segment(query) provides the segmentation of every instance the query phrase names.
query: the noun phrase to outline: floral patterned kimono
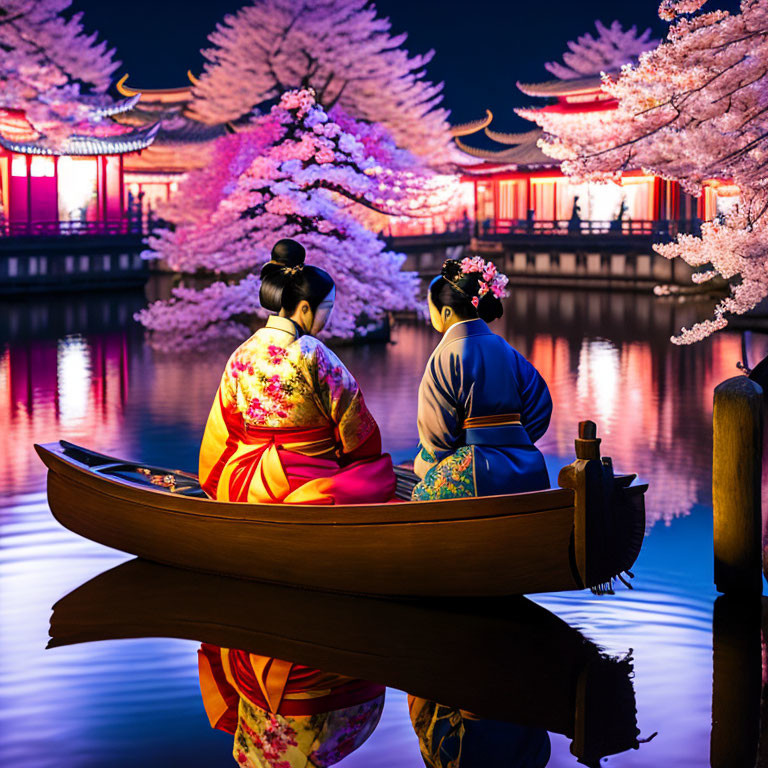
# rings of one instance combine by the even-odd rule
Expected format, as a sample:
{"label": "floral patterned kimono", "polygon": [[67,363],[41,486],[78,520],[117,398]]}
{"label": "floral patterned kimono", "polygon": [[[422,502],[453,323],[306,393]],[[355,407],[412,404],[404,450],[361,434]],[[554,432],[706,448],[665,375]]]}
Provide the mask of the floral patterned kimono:
{"label": "floral patterned kimono", "polygon": [[419,388],[418,425],[421,449],[413,468],[422,479],[414,488],[413,500],[424,500],[515,493],[549,488],[549,480],[543,456],[534,444],[545,432],[551,419],[552,403],[546,383],[533,366],[503,339],[492,332],[482,319],[458,322],[450,327],[430,358]]}
{"label": "floral patterned kimono", "polygon": [[385,688],[377,684],[333,674],[274,658],[203,644],[197,655],[203,701],[211,726],[234,735],[233,754],[237,763],[244,768],[324,768],[338,762],[362,745],[376,728],[384,705]]}
{"label": "floral patterned kimono", "polygon": [[382,454],[379,429],[367,408],[357,382],[334,353],[318,339],[301,333],[290,319],[271,316],[265,328],[259,330],[233,353],[224,373],[208,419],[201,448],[199,473],[201,484],[210,497],[220,500],[266,503],[353,504],[388,501],[394,494],[395,480],[390,457]]}

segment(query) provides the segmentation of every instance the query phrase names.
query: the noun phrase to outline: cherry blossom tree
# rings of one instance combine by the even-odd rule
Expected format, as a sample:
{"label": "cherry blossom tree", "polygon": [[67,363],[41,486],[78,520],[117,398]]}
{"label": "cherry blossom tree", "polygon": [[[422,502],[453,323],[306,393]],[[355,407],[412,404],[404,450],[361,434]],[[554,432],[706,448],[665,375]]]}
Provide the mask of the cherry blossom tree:
{"label": "cherry blossom tree", "polygon": [[375,6],[367,0],[256,0],[234,14],[226,16],[209,37],[213,47],[203,52],[208,62],[194,89],[194,113],[205,122],[218,123],[237,120],[290,89],[313,87],[319,103],[327,109],[337,105],[354,118],[383,125],[398,145],[433,163],[445,163],[452,150],[447,111],[440,108],[442,85],[427,81],[424,70],[434,53],[412,56],[402,47],[407,35],[392,35],[389,19],[378,17]]}
{"label": "cherry blossom tree", "polygon": [[569,51],[563,54],[563,64],[551,62],[545,64],[545,68],[558,79],[567,80],[600,75],[604,72],[610,73],[618,71],[623,65],[635,62],[643,52],[657,46],[659,41],[651,38],[650,27],[638,36],[636,25],[624,31],[619,21],[614,21],[608,28],[598,20],[594,22],[598,33],[596,38],[587,33],[568,43]]}
{"label": "cherry blossom tree", "polygon": [[384,241],[365,226],[368,215],[428,214],[452,194],[439,177],[424,171],[420,161],[397,146],[382,126],[353,120],[338,105],[327,113],[316,101],[312,90],[287,91],[268,114],[253,118],[247,130],[217,139],[210,165],[189,175],[161,215],[171,225],[151,239],[149,258],[160,258],[174,270],[191,275],[215,275],[216,281],[201,289],[187,283],[173,290],[171,300],[155,302],[136,316],[153,333],[156,345],[165,348],[195,347],[222,336],[244,337],[254,316],[265,314],[258,304],[259,281],[256,275],[277,240],[286,237],[296,238],[307,248],[307,261],[329,271],[337,283],[337,305],[328,332],[337,338],[365,333],[378,324],[385,312],[416,307],[417,275],[400,271],[405,257],[387,250]]}
{"label": "cherry blossom tree", "polygon": [[64,15],[71,5],[71,0],[0,0],[0,44],[3,54],[0,64],[0,108],[23,110],[34,127],[46,135],[55,136],[60,127],[86,120],[101,113],[87,95],[104,93],[119,62],[113,60],[114,50],[108,50],[105,42],[97,42],[97,33],[84,33],[80,13],[68,17]]}
{"label": "cherry blossom tree", "polygon": [[768,188],[765,169],[768,158],[768,4],[761,0],[742,0],[739,13],[717,11],[698,13],[705,0],[663,0],[659,15],[673,22],[667,38],[658,48],[642,55],[637,66],[625,66],[618,78],[604,77],[603,89],[618,100],[617,110],[589,115],[558,114],[535,110],[521,110],[522,115],[537,122],[546,132],[539,144],[546,153],[563,161],[564,172],[588,180],[617,178],[627,169],[640,168],[668,179],[678,180],[685,191],[698,196],[707,180],[728,180],[739,188],[739,202],[730,212],[702,225],[701,236],[680,235],[675,242],[655,246],[656,251],[669,258],[679,257],[700,270],[693,275],[696,282],[704,282],[719,274],[730,282],[730,294],[716,306],[713,317],[681,331],[672,341],[683,345],[697,341],[726,326],[728,314],[743,314],[754,308],[768,293]]}

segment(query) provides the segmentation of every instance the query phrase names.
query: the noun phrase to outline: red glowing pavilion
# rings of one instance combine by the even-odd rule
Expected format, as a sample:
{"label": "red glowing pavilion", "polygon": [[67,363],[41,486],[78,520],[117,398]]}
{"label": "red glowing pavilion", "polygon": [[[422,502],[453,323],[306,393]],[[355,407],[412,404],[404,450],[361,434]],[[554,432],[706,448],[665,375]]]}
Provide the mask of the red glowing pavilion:
{"label": "red glowing pavilion", "polygon": [[138,96],[118,101],[91,104],[93,123],[76,127],[63,142],[51,142],[30,123],[23,111],[0,109],[0,227],[5,235],[51,235],[78,232],[125,232],[129,219],[124,188],[124,156],[144,149],[152,143],[159,126],[151,125],[138,128],[124,126],[113,120],[114,116],[134,109]]}

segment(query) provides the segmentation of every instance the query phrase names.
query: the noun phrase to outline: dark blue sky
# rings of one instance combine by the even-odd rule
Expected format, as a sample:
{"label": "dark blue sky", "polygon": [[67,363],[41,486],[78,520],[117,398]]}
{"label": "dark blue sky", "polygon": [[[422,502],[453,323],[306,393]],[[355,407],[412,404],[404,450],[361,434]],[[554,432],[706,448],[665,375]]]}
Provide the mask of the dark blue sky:
{"label": "dark blue sky", "polygon": [[[378,13],[389,17],[396,32],[406,31],[410,35],[406,46],[412,53],[435,49],[436,55],[429,69],[432,80],[445,81],[445,103],[452,113],[451,122],[464,122],[483,115],[487,106],[495,112],[497,130],[518,129],[525,125],[511,110],[531,102],[515,88],[516,81],[531,82],[549,79],[543,62],[560,59],[568,40],[593,29],[595,18],[607,23],[617,18],[626,26],[636,23],[640,30],[650,26],[659,38],[668,26],[657,18],[658,0],[622,2],[615,0],[586,0],[563,2],[556,0],[513,1],[485,0],[377,0]],[[123,65],[121,73],[130,72],[130,84],[148,88],[186,84],[186,69],[199,72],[203,63],[199,51],[206,43],[206,37],[220,19],[243,5],[243,0],[220,0],[216,2],[193,0],[131,0],[127,3],[110,0],[74,0],[73,8],[84,11],[85,26],[98,30],[117,50]],[[712,8],[735,8],[736,0],[713,0]]]}

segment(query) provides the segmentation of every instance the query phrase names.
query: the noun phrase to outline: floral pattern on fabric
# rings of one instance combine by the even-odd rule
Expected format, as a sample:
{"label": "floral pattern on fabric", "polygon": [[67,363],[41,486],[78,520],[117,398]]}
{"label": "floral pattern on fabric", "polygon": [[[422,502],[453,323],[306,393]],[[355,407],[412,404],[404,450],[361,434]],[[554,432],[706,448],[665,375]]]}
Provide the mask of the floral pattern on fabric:
{"label": "floral pattern on fabric", "polygon": [[337,356],[319,340],[309,335],[292,339],[287,332],[267,325],[242,344],[230,358],[222,380],[221,391],[227,404],[232,403],[243,416],[247,425],[270,428],[310,428],[331,424],[335,426],[344,452],[352,451],[364,442],[376,430],[375,422],[367,408],[357,382]]}
{"label": "floral pattern on fabric", "polygon": [[369,737],[378,724],[383,707],[384,699],[382,695],[371,701],[334,711],[307,716],[285,716],[268,712],[253,706],[247,700],[241,699],[238,714],[238,724],[234,742],[233,755],[237,764],[243,768],[326,768],[339,762],[363,744]]}
{"label": "floral pattern on fabric", "polygon": [[426,463],[431,464],[437,463],[437,457],[425,447],[421,446],[419,454],[420,458]]}
{"label": "floral pattern on fabric", "polygon": [[[424,478],[414,488],[412,495],[412,501],[423,501],[477,496],[475,480],[473,446],[462,446],[427,472]],[[422,448],[422,454],[426,453],[425,460],[429,460],[430,454]]]}

